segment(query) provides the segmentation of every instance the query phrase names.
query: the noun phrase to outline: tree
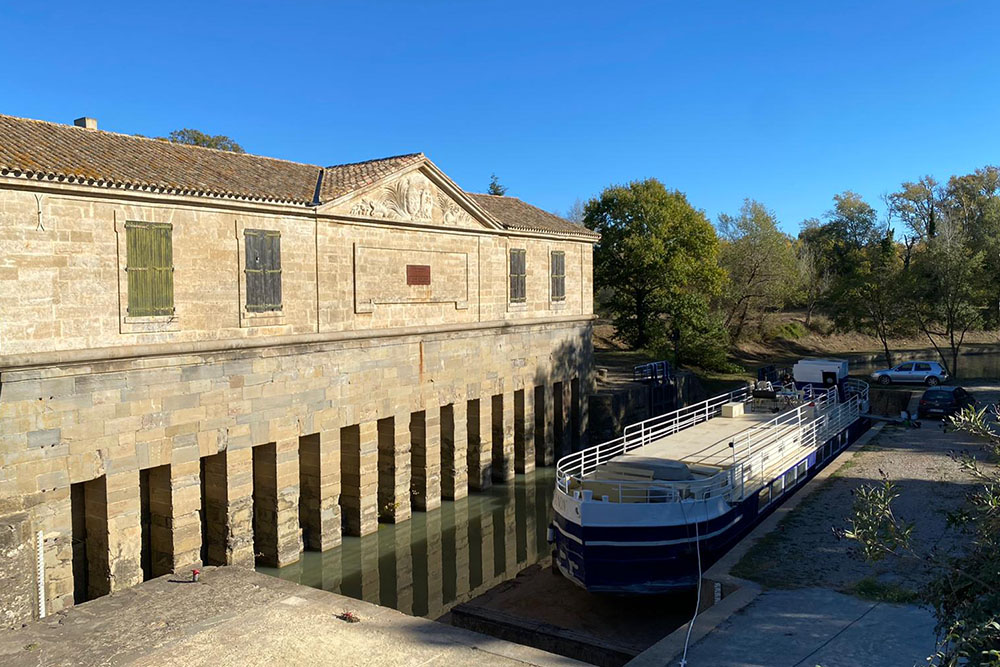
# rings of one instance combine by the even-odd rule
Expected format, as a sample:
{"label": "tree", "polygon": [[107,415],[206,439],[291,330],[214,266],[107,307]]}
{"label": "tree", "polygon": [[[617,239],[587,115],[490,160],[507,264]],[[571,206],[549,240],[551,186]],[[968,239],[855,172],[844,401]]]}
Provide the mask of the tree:
{"label": "tree", "polygon": [[748,321],[768,310],[780,310],[795,291],[797,266],[792,240],[778,229],[775,214],[760,203],[746,198],[738,215],[721,214],[719,218],[718,227],[721,238],[719,261],[721,266],[727,271],[728,277],[721,301],[724,314],[724,324],[734,342],[739,340]]}
{"label": "tree", "polygon": [[859,195],[850,190],[834,196],[834,208],[826,214],[828,223],[842,255],[847,255],[850,251],[862,248],[884,237],[885,229],[878,224],[876,211]]}
{"label": "tree", "polygon": [[244,149],[236,142],[232,139],[224,135],[209,135],[196,129],[184,128],[184,129],[172,131],[167,138],[168,142],[198,146],[237,153],[245,153]]}
{"label": "tree", "polygon": [[[937,235],[922,246],[914,256],[912,266],[908,274],[911,309],[920,329],[934,347],[950,375],[958,378],[958,358],[966,333],[981,324],[981,311],[986,295],[983,271],[983,253],[969,246],[959,226],[944,219],[939,227]],[[947,346],[948,355],[942,347]]]}
{"label": "tree", "polygon": [[[860,555],[867,561],[873,563],[888,558],[899,558],[932,575],[929,582],[920,593],[921,597],[935,612],[938,634],[944,636],[930,662],[941,667],[957,667],[961,665],[1000,665],[1000,510],[1000,476],[995,467],[988,469],[969,453],[954,456],[956,463],[969,473],[976,486],[969,494],[964,508],[948,517],[950,522],[963,526],[974,539],[956,555],[942,555],[931,546],[918,544],[914,539],[915,523],[906,521],[894,513],[893,503],[901,495],[894,483],[884,474],[881,484],[861,486],[856,492],[852,515],[846,529],[834,529],[839,536],[856,541]],[[1000,433],[994,429],[1000,413],[995,406],[991,418],[987,418],[986,409],[968,408],[951,420],[955,427],[986,440],[986,454],[995,461],[1000,455]]]}
{"label": "tree", "polygon": [[803,229],[799,239],[808,243],[816,253],[816,257],[830,274],[830,284],[826,301],[828,310],[839,327],[848,328],[857,325],[857,315],[853,292],[861,279],[858,274],[867,260],[868,248],[878,245],[888,234],[888,224],[879,224],[876,211],[856,193],[847,191],[834,196],[834,208],[826,214],[826,223]]}
{"label": "tree", "polygon": [[887,195],[886,200],[890,216],[899,218],[909,230],[909,235],[918,241],[925,241],[935,236],[937,232],[937,225],[942,216],[941,211],[941,196],[938,182],[930,176],[926,176],[915,182],[904,182],[898,192]]}
{"label": "tree", "polygon": [[491,175],[490,183],[487,191],[489,195],[503,196],[507,193],[508,188],[500,183],[496,174],[495,173]]}
{"label": "tree", "polygon": [[710,301],[719,291],[724,275],[718,264],[718,240],[714,229],[703,212],[692,207],[683,193],[669,190],[655,178],[606,189],[585,207],[584,224],[602,236],[595,250],[595,277],[598,287],[614,288],[608,303],[619,336],[634,348],[644,348],[676,331],[683,337],[708,327]]}
{"label": "tree", "polygon": [[1000,325],[1000,168],[988,166],[963,176],[951,176],[946,187],[943,205],[949,218],[961,225],[967,244],[983,252],[983,269],[988,287],[988,298],[991,304],[986,314],[993,325]]}
{"label": "tree", "polygon": [[583,222],[585,211],[585,205],[583,201],[578,198],[574,202],[563,217],[570,221],[581,225]]}
{"label": "tree", "polygon": [[[798,302],[806,308],[805,326],[810,326],[813,314],[819,305],[826,299],[832,284],[832,272],[824,260],[821,250],[809,242],[808,236],[804,232],[800,235],[795,248],[796,258]],[[809,225],[811,221],[805,221],[802,225]]]}
{"label": "tree", "polygon": [[849,282],[844,291],[846,301],[840,311],[851,326],[873,332],[883,345],[887,365],[892,366],[892,356],[888,343],[892,336],[906,331],[910,319],[905,297],[903,262],[891,231],[879,243],[870,245],[864,249],[862,261],[850,275]]}

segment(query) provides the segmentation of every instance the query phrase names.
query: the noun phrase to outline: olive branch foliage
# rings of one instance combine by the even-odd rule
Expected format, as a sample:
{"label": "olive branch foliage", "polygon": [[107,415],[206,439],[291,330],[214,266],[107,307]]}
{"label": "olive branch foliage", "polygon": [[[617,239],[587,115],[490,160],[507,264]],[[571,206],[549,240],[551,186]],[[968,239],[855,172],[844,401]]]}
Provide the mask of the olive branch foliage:
{"label": "olive branch foliage", "polygon": [[940,667],[956,667],[960,665],[1000,667],[1000,474],[995,466],[983,465],[986,458],[995,464],[1000,458],[1000,433],[997,429],[1000,406],[978,409],[968,408],[950,418],[952,427],[980,438],[984,443],[982,460],[969,451],[951,452],[951,457],[976,483],[960,510],[949,513],[948,522],[970,538],[963,549],[946,553],[918,544],[914,537],[915,522],[904,520],[893,511],[893,504],[900,496],[899,488],[883,470],[879,482],[862,486],[855,490],[852,511],[846,528],[834,531],[838,536],[856,542],[856,555],[871,563],[892,557],[906,560],[929,574],[928,582],[920,592],[920,598],[935,614],[939,643],[934,655],[928,657],[928,663]]}

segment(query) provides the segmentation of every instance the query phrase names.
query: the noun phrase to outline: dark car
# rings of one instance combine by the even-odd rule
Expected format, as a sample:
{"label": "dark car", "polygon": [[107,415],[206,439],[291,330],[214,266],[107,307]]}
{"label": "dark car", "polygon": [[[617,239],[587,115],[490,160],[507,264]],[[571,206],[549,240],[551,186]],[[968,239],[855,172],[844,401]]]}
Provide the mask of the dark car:
{"label": "dark car", "polygon": [[961,387],[950,387],[938,386],[926,390],[920,400],[918,410],[918,418],[922,419],[931,416],[945,417],[953,415],[967,407],[977,405],[977,400],[973,395]]}

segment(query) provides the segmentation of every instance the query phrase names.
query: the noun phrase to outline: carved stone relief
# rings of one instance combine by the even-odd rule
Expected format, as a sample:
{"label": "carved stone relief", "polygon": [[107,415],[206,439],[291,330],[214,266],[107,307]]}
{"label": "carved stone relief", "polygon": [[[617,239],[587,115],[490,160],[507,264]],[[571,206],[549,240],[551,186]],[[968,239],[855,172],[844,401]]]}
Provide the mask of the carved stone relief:
{"label": "carved stone relief", "polygon": [[352,215],[409,221],[431,222],[433,216],[434,198],[428,184],[420,179],[414,178],[404,178],[385,186],[371,196],[363,198],[350,209]]}
{"label": "carved stone relief", "polygon": [[478,228],[482,225],[460,204],[445,193],[420,173],[412,173],[387,184],[346,205],[344,210],[354,216],[391,220],[441,224],[451,227]]}
{"label": "carved stone relief", "polygon": [[471,226],[475,224],[471,216],[453,200],[442,193],[438,193],[438,199],[442,214],[442,221],[446,224],[452,225]]}

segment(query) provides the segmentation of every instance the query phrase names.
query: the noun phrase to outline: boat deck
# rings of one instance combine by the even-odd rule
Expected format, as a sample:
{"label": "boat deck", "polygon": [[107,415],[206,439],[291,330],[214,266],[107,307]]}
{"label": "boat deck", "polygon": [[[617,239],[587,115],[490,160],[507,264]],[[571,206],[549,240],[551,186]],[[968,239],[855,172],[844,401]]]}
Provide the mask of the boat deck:
{"label": "boat deck", "polygon": [[[587,479],[621,479],[684,480],[711,476],[733,464],[734,450],[728,444],[736,438],[735,457],[739,461],[746,451],[740,448],[741,438],[735,437],[755,426],[762,426],[788,410],[776,413],[771,411],[750,413],[735,417],[715,417],[654,441],[640,448],[619,456],[595,468]],[[789,439],[789,447],[783,448],[780,454],[767,462],[763,474],[780,474],[791,457],[806,454],[808,448],[790,445],[795,440]],[[755,434],[755,440],[774,442],[800,428],[796,425],[772,426],[767,431],[761,430]],[[676,462],[686,464],[680,467]]]}

